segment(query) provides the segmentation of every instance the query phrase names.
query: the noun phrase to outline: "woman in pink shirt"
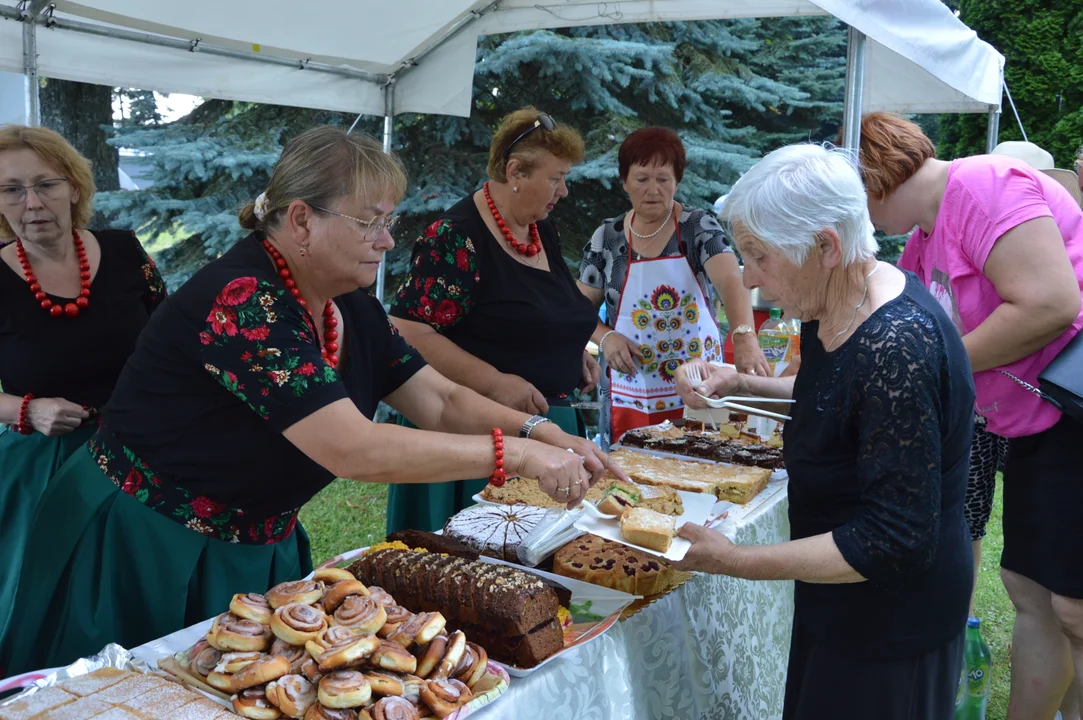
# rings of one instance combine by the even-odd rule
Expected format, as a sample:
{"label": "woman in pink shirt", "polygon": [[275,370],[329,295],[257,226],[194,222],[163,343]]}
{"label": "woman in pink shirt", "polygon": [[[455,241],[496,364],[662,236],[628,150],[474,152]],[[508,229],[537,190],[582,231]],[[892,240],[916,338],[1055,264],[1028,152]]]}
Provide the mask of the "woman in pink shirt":
{"label": "woman in pink shirt", "polygon": [[1073,679],[1073,659],[1077,690],[1083,687],[1083,527],[1078,512],[1083,503],[1083,426],[1020,386],[1005,372],[1037,386],[1037,376],[1083,326],[1083,210],[1057,181],[1015,159],[986,154],[949,162],[935,159],[935,147],[916,124],[886,113],[872,113],[862,119],[860,157],[873,225],[891,235],[913,231],[898,266],[917,274],[949,314],[963,338],[974,374],[977,412],[992,435],[1009,438],[1004,471],[1004,548],[1001,560],[1003,582],[1017,610],[1013,639],[1012,674],[1009,718],[1052,718]]}

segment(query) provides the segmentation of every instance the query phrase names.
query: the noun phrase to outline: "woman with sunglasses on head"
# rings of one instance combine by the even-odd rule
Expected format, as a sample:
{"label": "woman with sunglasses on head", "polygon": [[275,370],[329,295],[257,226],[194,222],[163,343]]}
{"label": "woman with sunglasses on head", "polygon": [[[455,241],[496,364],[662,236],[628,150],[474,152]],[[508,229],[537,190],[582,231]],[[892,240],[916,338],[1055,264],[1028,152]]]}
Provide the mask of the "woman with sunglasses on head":
{"label": "woman with sunglasses on head", "polygon": [[633,207],[625,214],[603,221],[585,249],[579,273],[579,288],[597,309],[605,302],[608,325],[598,320],[593,336],[611,373],[603,385],[603,448],[627,430],[681,417],[684,408],[674,383],[676,368],[692,358],[721,362],[724,337],[719,333],[705,289],[711,284],[721,297],[733,329],[735,361],[739,372],[764,376],[771,374],[755,332],[750,292],[743,286],[739,265],[728,238],[711,212],[687,208],[675,200],[686,166],[686,151],[678,135],[668,128],[650,127],[635,131],[624,140],[618,154],[619,175]]}
{"label": "woman with sunglasses on head", "polygon": [[[564,178],[585,153],[580,134],[532,108],[525,108],[506,116],[496,131],[490,147],[487,183],[454,205],[415,242],[410,273],[394,300],[389,314],[406,339],[441,373],[497,402],[530,415],[519,435],[532,437],[550,421],[573,435],[585,435],[585,425],[568,400],[577,387],[587,393],[596,385],[601,371],[585,349],[597,319],[596,311],[580,293],[564,261],[557,229],[548,215],[568,192]],[[387,529],[441,529],[448,518],[472,502],[471,497],[485,486],[485,479],[461,483],[390,488]],[[575,447],[582,454],[595,446],[582,438]]]}
{"label": "woman with sunglasses on head", "polygon": [[0,638],[3,637],[19,577],[28,529],[48,480],[73,451],[90,437],[93,414],[106,402],[143,326],[166,293],[159,274],[133,233],[119,230],[87,230],[95,188],[89,162],[55,131],[8,124],[0,129],[0,259],[6,267],[0,267],[0,488]]}
{"label": "woman with sunglasses on head", "polygon": [[[400,165],[371,139],[320,126],[293,139],[281,153],[266,190],[240,212],[240,222],[251,234],[197,273],[159,309],[143,332],[92,437],[52,478],[29,538],[25,580],[18,589],[11,632],[0,654],[10,672],[65,664],[114,642],[130,648],[229,609],[232,594],[305,577],[312,567],[307,538],[296,522],[298,509],[336,477],[379,483],[438,482],[515,473],[531,475],[554,499],[575,504],[603,471],[605,458],[551,425],[536,429],[529,441],[515,437],[530,415],[495,403],[442,377],[395,333],[378,301],[363,289],[373,283],[383,254],[393,246],[390,215],[407,185]],[[428,431],[371,422],[381,400]]]}

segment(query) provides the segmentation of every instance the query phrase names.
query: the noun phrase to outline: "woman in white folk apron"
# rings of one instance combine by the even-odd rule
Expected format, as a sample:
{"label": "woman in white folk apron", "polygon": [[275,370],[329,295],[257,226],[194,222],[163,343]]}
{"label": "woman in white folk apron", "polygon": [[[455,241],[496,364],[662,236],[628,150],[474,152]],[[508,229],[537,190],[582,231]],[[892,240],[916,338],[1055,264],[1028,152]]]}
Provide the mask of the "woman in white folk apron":
{"label": "woman in white folk apron", "polygon": [[629,212],[603,221],[585,248],[577,286],[598,307],[605,302],[607,324],[599,322],[591,339],[599,345],[607,369],[602,382],[602,447],[617,441],[626,430],[681,417],[684,409],[674,383],[676,368],[691,358],[721,362],[724,338],[720,334],[705,288],[709,281],[721,297],[733,330],[735,361],[741,373],[770,374],[754,330],[750,293],[743,287],[738,264],[729,241],[714,216],[704,210],[688,210],[673,200],[686,167],[685,150],[677,134],[668,129],[653,127],[634,131],[622,144],[618,157],[620,176],[633,207]]}

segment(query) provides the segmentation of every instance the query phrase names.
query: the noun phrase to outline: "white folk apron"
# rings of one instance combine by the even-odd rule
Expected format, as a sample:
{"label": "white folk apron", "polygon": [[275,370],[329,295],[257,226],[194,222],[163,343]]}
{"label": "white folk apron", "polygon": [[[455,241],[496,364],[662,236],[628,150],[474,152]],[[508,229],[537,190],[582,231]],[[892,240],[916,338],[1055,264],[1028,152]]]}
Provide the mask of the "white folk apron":
{"label": "white folk apron", "polygon": [[630,237],[628,267],[618,306],[614,330],[631,339],[638,347],[643,359],[635,375],[626,375],[609,367],[611,439],[615,443],[626,430],[680,418],[683,414],[683,403],[676,390],[676,371],[686,360],[699,358],[711,362],[721,361],[722,345],[720,332],[705,294],[686,256],[687,251],[680,237],[679,223],[674,219],[680,255],[632,260]]}

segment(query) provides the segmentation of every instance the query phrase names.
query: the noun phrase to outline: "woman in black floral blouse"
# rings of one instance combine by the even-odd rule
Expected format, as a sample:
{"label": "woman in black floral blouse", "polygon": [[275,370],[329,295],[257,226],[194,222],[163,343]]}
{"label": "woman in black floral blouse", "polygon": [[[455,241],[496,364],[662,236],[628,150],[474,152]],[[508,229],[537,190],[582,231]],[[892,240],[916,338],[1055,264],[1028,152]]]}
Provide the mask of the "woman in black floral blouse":
{"label": "woman in black floral blouse", "polygon": [[[411,269],[389,311],[396,326],[437,370],[454,380],[507,407],[549,419],[571,434],[586,434],[579,413],[568,405],[575,388],[590,392],[601,372],[585,348],[596,320],[595,312],[578,290],[563,259],[556,225],[547,217],[567,191],[564,178],[585,152],[578,132],[529,107],[505,117],[491,142],[488,169],[490,179],[483,187],[455,204],[418,239],[414,247]],[[485,479],[451,484],[392,487],[389,494],[388,529],[441,529],[450,516],[473,502],[470,497],[484,488]]]}
{"label": "woman in black floral blouse", "polygon": [[60,135],[49,129],[11,125],[0,128],[0,243],[11,240],[0,252],[0,435],[0,639],[4,638],[32,520],[50,477],[90,436],[96,411],[109,399],[119,374],[149,316],[164,298],[165,290],[158,272],[131,231],[87,229],[95,188],[89,162]]}
{"label": "woman in black floral blouse", "polygon": [[[391,213],[407,182],[398,164],[372,140],[323,126],[303,133],[285,148],[265,192],[241,212],[241,225],[254,232],[200,271],[156,312],[122,373],[99,428],[52,479],[30,538],[25,581],[18,588],[11,634],[0,652],[10,671],[64,664],[115,641],[129,648],[225,610],[234,592],[261,591],[279,582],[303,577],[312,568],[307,539],[296,523],[298,509],[336,476],[379,483],[441,482],[513,471],[535,476],[557,500],[576,502],[607,460],[590,444],[550,426],[539,428],[530,441],[514,438],[529,415],[496,404],[442,377],[395,333],[378,301],[361,288],[372,284],[384,252],[393,247]],[[381,399],[416,421],[426,432],[371,422]],[[510,433],[498,451],[494,428]]]}
{"label": "woman in black floral blouse", "polygon": [[715,530],[685,524],[679,533],[693,542],[681,568],[759,580],[795,580],[795,602],[783,719],[894,720],[953,718],[971,584],[971,553],[964,513],[975,393],[966,350],[950,318],[917,277],[878,260],[861,177],[846,155],[815,145],[798,145],[774,151],[736,183],[723,212],[746,263],[745,282],[802,320],[802,364],[795,377],[764,378],[700,364],[707,380],[697,388],[689,385],[685,368],[677,374],[681,393],[691,407],[704,407],[696,391],[709,395],[751,395],[794,400],[784,435],[792,541],[764,546],[737,546]]}

